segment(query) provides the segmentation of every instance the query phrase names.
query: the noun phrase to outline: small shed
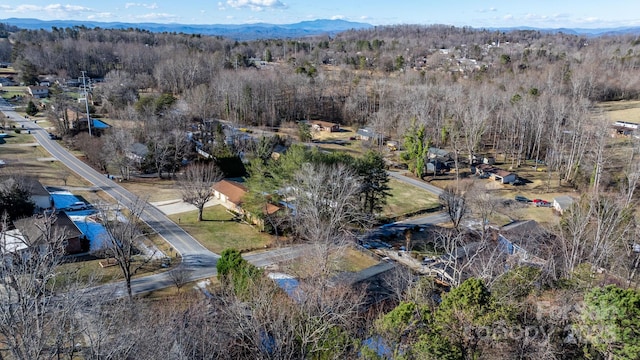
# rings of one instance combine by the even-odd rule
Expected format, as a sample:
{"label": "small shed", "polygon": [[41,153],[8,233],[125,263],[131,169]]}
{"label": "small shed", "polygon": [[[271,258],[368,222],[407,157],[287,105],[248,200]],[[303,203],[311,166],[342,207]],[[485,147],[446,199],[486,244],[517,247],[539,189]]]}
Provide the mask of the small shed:
{"label": "small shed", "polygon": [[515,173],[512,173],[508,171],[500,169],[498,169],[493,175],[494,179],[498,181],[499,181],[503,184],[506,184],[511,183],[516,181],[517,177]]}
{"label": "small shed", "polygon": [[568,210],[573,204],[575,201],[575,199],[569,196],[565,195],[560,195],[562,196],[555,197],[553,200],[553,208],[557,211],[562,215],[564,211]]}

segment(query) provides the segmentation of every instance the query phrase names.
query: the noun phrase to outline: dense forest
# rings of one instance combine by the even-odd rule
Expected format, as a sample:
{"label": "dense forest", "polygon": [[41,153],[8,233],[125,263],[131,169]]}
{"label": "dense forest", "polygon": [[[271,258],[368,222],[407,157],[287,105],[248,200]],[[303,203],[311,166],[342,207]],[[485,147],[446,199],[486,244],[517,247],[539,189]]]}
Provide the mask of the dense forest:
{"label": "dense forest", "polygon": [[[231,250],[218,263],[221,287],[207,298],[183,295],[160,301],[131,300],[98,305],[89,310],[69,294],[53,314],[23,312],[20,319],[0,320],[3,350],[14,358],[177,359],[341,359],[345,358],[446,359],[542,358],[547,359],[637,359],[640,352],[640,297],[637,274],[640,253],[634,249],[638,233],[635,190],[640,176],[640,140],[630,137],[625,144],[624,161],[611,162],[609,129],[597,102],[640,98],[640,42],[635,35],[592,37],[534,31],[505,32],[443,26],[401,25],[346,32],[330,37],[238,42],[218,37],[79,27],[36,31],[0,27],[0,62],[11,62],[21,83],[29,86],[45,79],[55,80],[46,111],[60,134],[84,152],[88,161],[102,170],[116,166],[127,179],[130,165],[123,150],[142,142],[150,152],[143,165],[161,175],[175,176],[185,159],[197,156],[183,134],[196,129],[215,134],[219,130],[206,128],[212,119],[273,131],[296,127],[301,120],[323,120],[356,127],[367,126],[391,139],[405,140],[409,170],[423,177],[422,149],[432,146],[449,149],[454,154],[456,173],[476,154],[489,152],[515,170],[529,160],[546,165],[548,186],[561,183],[582,195],[573,210],[564,214],[558,226],[537,237],[536,259],[516,264],[505,263],[488,228],[469,235],[453,217],[469,212],[485,221],[497,204],[459,182],[440,197],[455,226],[437,231],[434,241],[451,256],[467,243],[480,244],[476,255],[456,263],[450,288],[400,268],[383,280],[391,290],[384,301],[372,301],[365,288],[337,286],[322,264],[313,263],[317,273],[300,286],[302,295],[289,296]],[[366,160],[326,155],[294,146],[278,163],[269,156],[280,140],[251,145],[224,146],[216,140],[202,143],[202,149],[221,158],[234,158],[241,152],[255,155],[242,172],[257,191],[295,184],[308,193],[326,194],[327,184],[344,183],[344,179],[374,177],[365,168],[384,169],[381,158],[370,152]],[[363,188],[339,188],[355,197],[338,197],[301,207],[293,233],[306,241],[332,245],[347,224],[361,221],[352,208],[334,223],[309,223],[316,206],[334,214],[339,199],[358,199],[343,206],[369,202]],[[69,80],[77,81],[84,71],[91,80],[92,113],[123,125],[97,138],[75,133],[70,123],[85,110],[63,90]],[[42,329],[63,328],[53,335]],[[82,313],[61,310],[82,307]],[[85,347],[75,348],[80,338]]]}

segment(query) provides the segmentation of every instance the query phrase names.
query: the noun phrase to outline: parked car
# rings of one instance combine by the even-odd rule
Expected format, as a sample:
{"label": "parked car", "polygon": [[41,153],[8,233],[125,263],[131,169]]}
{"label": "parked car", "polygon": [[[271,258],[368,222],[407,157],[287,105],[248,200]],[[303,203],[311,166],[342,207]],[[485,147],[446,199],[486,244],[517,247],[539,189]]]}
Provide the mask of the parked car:
{"label": "parked car", "polygon": [[548,201],[541,199],[535,199],[531,201],[533,202],[535,206],[540,207],[550,207],[551,205],[552,204]]}
{"label": "parked car", "polygon": [[77,211],[84,210],[88,209],[88,205],[84,202],[74,202],[74,203],[70,205],[65,209],[68,211]]}
{"label": "parked car", "polygon": [[523,202],[527,203],[531,202],[531,200],[521,195],[516,195],[515,198],[515,200],[519,202]]}

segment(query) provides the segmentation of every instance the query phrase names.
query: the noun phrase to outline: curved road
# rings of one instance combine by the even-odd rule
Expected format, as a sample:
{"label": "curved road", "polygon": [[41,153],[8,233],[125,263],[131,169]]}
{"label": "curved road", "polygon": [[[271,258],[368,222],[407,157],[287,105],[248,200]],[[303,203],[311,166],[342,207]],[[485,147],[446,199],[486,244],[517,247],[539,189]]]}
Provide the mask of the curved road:
{"label": "curved road", "polygon": [[[181,255],[184,266],[190,273],[189,280],[198,280],[216,275],[216,263],[219,256],[205,248],[194,238],[173,222],[163,213],[153,206],[146,204],[140,218],[162,237]],[[128,208],[132,208],[138,201],[144,201],[104,175],[96,171],[72,155],[55,141],[51,140],[46,130],[33,121],[22,117],[14,111],[13,107],[4,101],[0,99],[0,110],[7,116],[23,127],[23,131],[29,131],[45,150],[73,171],[116,199],[119,203]],[[142,293],[170,286],[172,285],[169,274],[164,273],[133,279],[132,288],[134,294]],[[108,296],[126,296],[124,281],[99,287],[92,289]]]}
{"label": "curved road", "polygon": [[[80,176],[84,178],[111,196],[124,206],[128,208],[133,208],[137,202],[146,202],[124,188],[117,183],[98,172],[75,157],[55,141],[49,139],[48,132],[33,121],[23,118],[13,111],[2,111],[19,124],[23,125],[24,130],[29,130],[34,137],[41,145],[46,150],[54,157]],[[209,251],[194,238],[178,226],[159,210],[153,206],[146,204],[140,217],[144,221],[180,253],[185,264],[190,267],[207,266],[214,266],[219,256]]]}

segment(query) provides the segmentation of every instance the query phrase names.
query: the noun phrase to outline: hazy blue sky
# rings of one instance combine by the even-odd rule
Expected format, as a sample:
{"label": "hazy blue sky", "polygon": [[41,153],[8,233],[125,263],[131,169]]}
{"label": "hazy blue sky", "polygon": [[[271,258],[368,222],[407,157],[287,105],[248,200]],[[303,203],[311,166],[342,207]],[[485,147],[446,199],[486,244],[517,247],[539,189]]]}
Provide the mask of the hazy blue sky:
{"label": "hazy blue sky", "polygon": [[380,25],[405,24],[448,24],[457,26],[488,27],[532,26],[537,27],[583,27],[587,28],[602,27],[640,26],[640,0],[531,0],[527,1],[515,0],[367,0],[322,0],[318,1],[298,0],[165,0],[149,2],[131,2],[115,0],[85,1],[70,0],[59,4],[48,1],[20,0],[10,1],[4,0],[0,7],[0,19],[13,17],[22,18],[35,18],[45,20],[88,20],[129,22],[133,23],[146,22],[196,24],[241,24],[259,22],[281,24],[318,19],[342,19]]}

